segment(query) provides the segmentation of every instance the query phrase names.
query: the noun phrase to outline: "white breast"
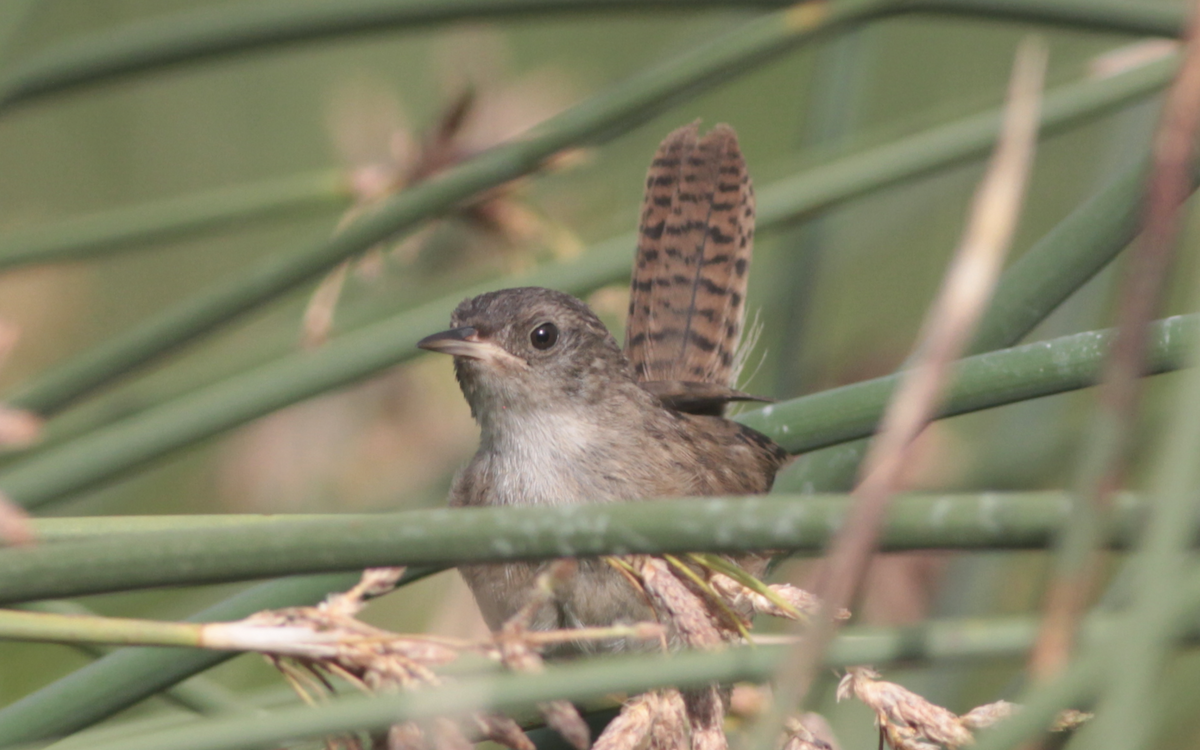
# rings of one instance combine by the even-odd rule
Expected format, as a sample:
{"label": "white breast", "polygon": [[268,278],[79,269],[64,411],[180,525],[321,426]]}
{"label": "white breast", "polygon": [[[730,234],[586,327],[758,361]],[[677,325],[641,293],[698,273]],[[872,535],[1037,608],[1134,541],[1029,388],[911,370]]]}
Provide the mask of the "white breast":
{"label": "white breast", "polygon": [[596,487],[584,487],[582,480],[584,466],[595,461],[597,452],[603,452],[598,440],[600,433],[594,425],[581,419],[575,412],[539,412],[511,416],[502,429],[487,431],[481,438],[481,453],[486,454],[489,474],[496,493],[496,504],[515,505],[543,504],[558,505],[598,499]]}

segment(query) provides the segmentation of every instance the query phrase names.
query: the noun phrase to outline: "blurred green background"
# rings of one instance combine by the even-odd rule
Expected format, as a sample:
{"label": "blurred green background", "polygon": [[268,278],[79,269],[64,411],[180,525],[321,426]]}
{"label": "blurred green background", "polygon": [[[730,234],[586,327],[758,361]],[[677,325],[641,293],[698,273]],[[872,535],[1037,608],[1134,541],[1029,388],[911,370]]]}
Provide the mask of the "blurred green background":
{"label": "blurred green background", "polygon": [[[95,212],[269,179],[328,172],[365,180],[374,169],[405,168],[419,141],[469,86],[476,94],[467,129],[474,145],[487,145],[748,19],[751,11],[697,9],[533,17],[356,36],[187,65],[39,100],[0,117],[0,232],[24,231]],[[507,201],[507,235],[457,216],[384,249],[351,271],[340,297],[333,331],[469,284],[570,254],[636,227],[645,167],[662,135],[692,119],[733,124],[759,187],[843,155],[1000,105],[1017,41],[1035,28],[1006,22],[906,15],[789,53],[521,185]],[[451,472],[474,451],[476,433],[446,361],[428,357],[357,386],[284,410],[52,509],[56,515],[359,511],[441,505]],[[953,249],[983,164],[970,161],[868,196],[759,237],[749,303],[764,325],[745,389],[774,397],[790,397],[890,372],[904,359]],[[5,389],[263,258],[311,244],[334,232],[349,203],[345,199],[180,240],[152,243],[103,258],[0,271],[0,318],[20,326],[21,341],[0,373]],[[1090,395],[1082,392],[951,420],[932,427],[913,481],[929,489],[1040,489],[1068,485]],[[1045,557],[1038,552],[907,556],[877,572],[864,613],[871,622],[906,622],[926,616],[1024,612],[1036,607]],[[1157,114],[1155,99],[1042,140],[1013,254],[1019,254],[1115,172],[1143,154]],[[66,424],[137,404],[144,394],[175,391],[300,345],[302,315],[316,285],[309,285],[60,417]],[[34,6],[3,54],[11,62],[58,43],[178,11],[248,4],[181,0],[44,0]],[[371,619],[394,629],[465,633],[478,626],[454,573],[417,584],[373,607]],[[960,711],[1001,694],[1017,665],[984,663],[891,674],[935,701]],[[65,647],[0,643],[0,705],[85,664],[88,659]],[[1051,46],[1048,87],[1094,76],[1098,58],[1137,41],[1112,35],[1039,29]],[[234,590],[225,586],[95,597],[85,602],[103,614],[178,618]],[[1109,322],[1112,268],[1090,283],[1034,333],[1036,339],[1099,327]],[[252,655],[216,668],[210,676],[236,690],[279,688],[280,678]],[[826,706],[845,748],[875,742],[866,708]],[[591,299],[619,337],[623,289],[614,286]],[[1165,377],[1155,378],[1142,432],[1154,435]],[[1190,716],[1173,730],[1174,746],[1196,745]],[[1193,660],[1180,660],[1181,686],[1200,678]]]}

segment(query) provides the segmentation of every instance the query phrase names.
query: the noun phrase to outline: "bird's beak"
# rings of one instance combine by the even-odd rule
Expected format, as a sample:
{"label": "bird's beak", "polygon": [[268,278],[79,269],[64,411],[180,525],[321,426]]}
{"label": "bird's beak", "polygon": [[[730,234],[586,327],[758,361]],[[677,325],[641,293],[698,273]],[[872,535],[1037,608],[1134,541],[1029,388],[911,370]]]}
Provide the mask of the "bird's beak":
{"label": "bird's beak", "polygon": [[496,346],[481,339],[476,329],[472,327],[460,327],[431,335],[424,338],[417,343],[418,348],[447,354],[455,356],[462,356],[477,359],[483,359],[487,357],[486,351]]}
{"label": "bird's beak", "polygon": [[419,348],[461,357],[490,362],[508,361],[521,362],[498,345],[481,337],[474,327],[459,327],[426,337],[416,344]]}

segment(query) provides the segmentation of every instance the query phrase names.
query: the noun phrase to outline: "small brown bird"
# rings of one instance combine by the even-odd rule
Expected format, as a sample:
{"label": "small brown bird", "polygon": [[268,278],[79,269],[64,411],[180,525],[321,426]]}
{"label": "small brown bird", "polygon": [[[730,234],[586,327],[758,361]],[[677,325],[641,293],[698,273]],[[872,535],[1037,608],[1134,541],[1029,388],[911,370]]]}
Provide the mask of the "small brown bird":
{"label": "small brown bird", "polygon": [[[733,129],[720,124],[701,139],[694,124],[671,133],[658,148],[647,178],[624,351],[586,304],[564,293],[534,287],[500,290],[464,301],[452,314],[450,330],[424,338],[419,347],[453,355],[457,379],[481,431],[479,450],[453,483],[451,506],[560,505],[672,496],[764,493],[788,455],[766,436],[720,416],[727,402],[752,398],[730,388],[742,322],[754,227],[754,194]],[[579,570],[533,618],[535,629],[593,627],[655,619],[643,596],[603,560],[581,560]],[[524,605],[542,563],[509,563],[460,566],[490,628],[497,629]],[[632,644],[613,640],[602,647],[619,650]]]}

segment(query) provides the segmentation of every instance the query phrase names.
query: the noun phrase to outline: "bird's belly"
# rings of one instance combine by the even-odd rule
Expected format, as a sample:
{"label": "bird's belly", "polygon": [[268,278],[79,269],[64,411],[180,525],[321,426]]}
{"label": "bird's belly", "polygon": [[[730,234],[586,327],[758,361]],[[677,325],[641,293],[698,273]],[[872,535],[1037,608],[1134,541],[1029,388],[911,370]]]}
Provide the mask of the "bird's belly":
{"label": "bird's belly", "polygon": [[[651,496],[659,492],[640,475],[614,465],[616,451],[608,444],[563,441],[505,445],[503,450],[482,451],[464,473],[454,494],[459,505],[517,506],[591,504]],[[640,591],[602,558],[582,559],[575,575],[557,590],[552,600],[539,607],[530,626],[538,630],[607,626],[655,620],[654,614]],[[527,603],[535,590],[536,577],[549,563],[501,563],[465,566],[458,568],[471,589],[489,628],[497,630]],[[611,639],[557,649],[558,654],[657,647],[657,643],[638,644],[624,639]],[[626,456],[625,467],[642,456]]]}
{"label": "bird's belly", "polygon": [[[556,590],[554,597],[536,609],[529,626],[535,630],[598,628],[656,620],[654,614],[642,595],[618,572],[602,559],[580,559],[578,571]],[[535,579],[549,563],[509,563],[502,564],[459,566],[460,573],[471,589],[490,628],[495,631],[520,611],[536,590]],[[656,646],[657,642],[638,642],[624,638],[609,638],[568,644],[551,650],[557,656],[604,651],[640,650]]]}

